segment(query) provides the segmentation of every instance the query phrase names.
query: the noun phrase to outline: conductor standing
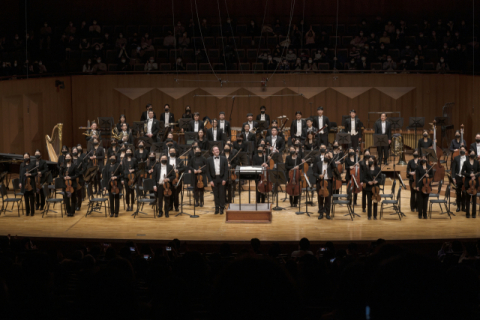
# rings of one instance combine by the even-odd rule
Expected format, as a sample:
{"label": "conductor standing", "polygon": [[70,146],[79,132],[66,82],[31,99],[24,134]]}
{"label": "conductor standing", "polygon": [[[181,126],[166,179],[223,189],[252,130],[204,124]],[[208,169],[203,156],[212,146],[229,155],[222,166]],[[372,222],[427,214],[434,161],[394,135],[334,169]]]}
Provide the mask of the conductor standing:
{"label": "conductor standing", "polygon": [[380,119],[375,122],[374,129],[374,133],[376,134],[387,135],[389,145],[387,146],[381,146],[377,147],[378,159],[379,163],[387,165],[389,163],[387,162],[389,155],[389,150],[392,138],[391,126],[390,122],[387,121],[387,117],[385,113],[381,113],[381,119]]}
{"label": "conductor standing", "polygon": [[214,156],[207,159],[207,175],[210,182],[209,182],[213,190],[215,206],[215,214],[223,214],[225,205],[225,186],[227,182],[228,178],[228,162],[226,156],[220,156],[220,152],[218,147],[214,146],[212,150]]}

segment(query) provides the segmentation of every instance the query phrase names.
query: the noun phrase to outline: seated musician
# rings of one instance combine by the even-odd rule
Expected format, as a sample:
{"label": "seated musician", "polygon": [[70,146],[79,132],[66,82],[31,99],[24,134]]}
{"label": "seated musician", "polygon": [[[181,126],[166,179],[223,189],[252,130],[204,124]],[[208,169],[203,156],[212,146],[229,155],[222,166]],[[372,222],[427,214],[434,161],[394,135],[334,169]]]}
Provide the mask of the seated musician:
{"label": "seated musician", "polygon": [[155,165],[154,176],[154,180],[156,181],[156,185],[154,188],[155,193],[156,191],[157,197],[158,217],[162,217],[165,210],[165,217],[169,219],[170,200],[171,196],[165,196],[164,193],[165,188],[164,185],[165,182],[169,182],[171,187],[171,183],[175,177],[175,173],[172,166],[168,162],[167,155],[162,153],[160,160],[160,164]]}
{"label": "seated musician", "polygon": [[429,178],[434,176],[435,172],[427,162],[426,156],[427,155],[423,154],[420,160],[420,165],[416,169],[416,179],[417,183],[416,185],[418,193],[417,202],[418,218],[422,220],[422,217],[427,220],[427,209],[429,198],[429,193],[422,192],[422,188],[424,185],[424,178]]}
{"label": "seated musician", "polygon": [[266,137],[269,138],[267,137],[271,136],[272,129],[274,126],[277,130],[277,135],[283,138],[284,140],[284,135],[283,133],[278,126],[278,122],[277,120],[273,120],[272,123],[272,128],[269,129],[268,128]]}
{"label": "seated musician", "polygon": [[[35,159],[34,163],[37,168],[36,171],[37,171],[37,175],[36,179],[40,179],[40,185],[43,186],[47,172],[49,171],[48,166],[45,160],[43,160],[41,154],[40,150],[37,149],[35,152]],[[36,210],[42,210],[44,209],[45,201],[45,196],[43,192],[42,188],[38,189],[36,187]]]}
{"label": "seated musician", "polygon": [[333,172],[335,168],[335,163],[331,159],[333,158],[333,154],[331,153],[326,153],[324,157],[319,161],[313,164],[313,174],[316,179],[317,183],[317,193],[321,188],[321,184],[324,180],[328,182],[327,189],[329,193],[329,197],[322,197],[318,194],[318,211],[319,215],[318,219],[323,219],[325,213],[327,219],[330,219],[330,208],[332,188],[332,182]]}
{"label": "seated musician", "polygon": [[[136,174],[138,167],[137,159],[133,156],[133,152],[130,146],[126,151],[124,160],[122,163],[124,172],[123,173],[122,185],[124,186],[125,190],[125,195],[127,207],[126,211],[133,211],[133,207],[135,198],[135,186]],[[130,175],[133,175],[132,180]]]}
{"label": "seated musician", "polygon": [[124,144],[124,143],[133,144],[134,139],[130,129],[128,129],[128,124],[124,123],[123,123],[121,127],[120,136],[121,134],[121,143]]}
{"label": "seated musician", "polygon": [[363,183],[365,183],[364,189],[366,194],[367,200],[367,208],[368,220],[372,220],[372,206],[373,208],[373,219],[377,221],[378,202],[373,200],[373,187],[381,185],[381,181],[382,177],[380,167],[378,167],[376,157],[371,156],[367,162],[368,166],[363,177]]}
{"label": "seated musician", "polygon": [[204,129],[199,129],[198,132],[197,142],[198,146],[203,151],[209,150],[209,146],[208,139],[205,133]]}
{"label": "seated musician", "polygon": [[66,184],[70,182],[74,190],[76,190],[77,184],[76,179],[79,173],[77,166],[73,164],[72,160],[72,156],[69,152],[65,157],[65,164],[60,172],[60,179],[63,179],[65,183],[65,187],[63,188],[64,194],[64,200],[67,216],[72,217],[75,215],[76,205],[77,200],[81,200],[76,197],[77,193],[75,191],[71,194],[66,191]]}
{"label": "seated musician", "polygon": [[[120,204],[120,197],[121,181],[124,171],[121,164],[117,162],[117,158],[113,155],[109,159],[109,165],[105,167],[102,174],[103,176],[103,189],[109,192],[110,206],[110,217],[118,217]],[[119,192],[114,192],[114,188],[113,186],[116,182]]]}
{"label": "seated musician", "polygon": [[456,198],[457,208],[456,212],[462,211],[466,211],[465,201],[466,197],[464,191],[462,191],[463,187],[463,177],[462,173],[464,164],[467,161],[466,150],[465,146],[460,146],[460,155],[455,157],[453,160],[451,170],[451,175],[455,182],[456,188]]}
{"label": "seated musician", "polygon": [[308,133],[311,132],[315,135],[318,129],[317,129],[313,126],[313,122],[312,118],[307,118],[306,123],[306,127],[303,128],[302,136],[302,140],[306,139]]}
{"label": "seated musician", "polygon": [[[269,159],[268,158],[264,152],[264,148],[260,146],[259,145],[253,157],[252,164],[254,166],[262,166],[268,169],[269,167],[268,163],[267,163]],[[265,194],[258,191],[258,185],[261,180],[260,175],[255,179],[256,188],[255,186],[256,194],[256,202],[259,203],[265,203],[266,196]]]}
{"label": "seated musician", "polygon": [[[466,218],[470,218],[470,206],[472,210],[472,218],[476,218],[476,210],[477,186],[478,178],[480,175],[480,166],[478,161],[474,150],[470,150],[469,156],[468,160],[464,162],[462,169],[462,174],[465,178],[464,184],[465,184],[465,195],[466,214]],[[470,187],[470,182],[474,183],[473,184],[473,189],[474,193],[471,194],[467,191]]]}
{"label": "seated musician", "polygon": [[129,125],[126,120],[126,116],[123,114],[121,114],[119,120],[119,121],[116,126],[118,131],[119,132],[123,130],[123,124],[126,124],[127,126],[127,130],[131,129],[130,128]]}
{"label": "seated musician", "polygon": [[316,147],[317,149],[317,141],[315,140],[315,136],[314,132],[308,132],[304,143],[304,147],[306,151],[310,151],[315,149]]}
{"label": "seated musician", "polygon": [[417,207],[417,197],[418,191],[417,191],[415,186],[414,185],[414,178],[416,173],[416,169],[419,164],[419,150],[415,149],[413,153],[413,159],[410,160],[407,165],[407,176],[409,181],[411,194],[410,197],[410,207],[412,212],[415,212]]}
{"label": "seated musician", "polygon": [[[179,175],[178,176],[179,180],[182,174],[186,169],[186,167],[183,160],[179,158],[180,154],[176,154],[179,152],[173,147],[170,146],[168,154],[168,163],[174,168],[175,176]],[[183,179],[177,182],[178,186],[172,184],[172,196],[170,200],[169,210],[173,212],[173,208],[175,205],[175,211],[179,212],[179,196],[182,189],[183,183]]]}
{"label": "seated musician", "polygon": [[418,141],[418,150],[422,150],[422,148],[426,149],[428,148],[432,148],[433,144],[433,140],[429,138],[429,135],[428,130],[423,130],[423,134],[422,132],[423,137]]}
{"label": "seated musician", "polygon": [[[306,161],[299,156],[297,151],[294,146],[291,146],[289,150],[289,156],[288,154],[285,160],[285,166],[287,177],[287,183],[290,182],[289,174],[291,169],[292,170],[298,168],[298,166],[304,163]],[[297,207],[299,200],[299,196],[291,196],[290,194],[289,198],[291,207]],[[300,175],[300,170],[298,172]]]}
{"label": "seated musician", "polygon": [[253,115],[252,113],[248,113],[247,116],[247,121],[242,124],[242,133],[245,132],[245,125],[249,124],[249,130],[252,131],[256,130],[258,126],[258,122],[254,121],[253,119]]}
{"label": "seated musician", "polygon": [[139,149],[135,150],[135,158],[137,159],[137,163],[144,162],[148,159],[148,150],[145,149],[145,145],[144,141],[140,140],[138,143],[138,148]]}
{"label": "seated musician", "polygon": [[[25,152],[23,156],[24,162],[20,166],[20,187],[25,199],[25,208],[26,216],[34,216],[35,212],[35,188],[36,190],[35,182],[35,178],[37,174],[37,170],[33,168],[35,168],[35,163],[30,160],[30,154]],[[30,183],[27,185],[27,181],[30,177]]]}
{"label": "seated musician", "polygon": [[[191,173],[194,173],[196,178],[195,181],[194,195],[195,201],[195,206],[198,207],[198,206],[203,207],[204,205],[204,188],[207,184],[206,169],[205,167],[208,161],[202,156],[201,148],[197,146],[195,150],[194,157],[191,158],[188,164]],[[198,182],[200,178],[200,174],[202,176],[201,180],[203,181],[203,187],[199,187]]]}
{"label": "seated musician", "polygon": [[114,138],[111,139],[110,147],[107,151],[107,156],[110,157],[113,155],[117,155],[119,151],[119,149],[117,145],[117,140]]}

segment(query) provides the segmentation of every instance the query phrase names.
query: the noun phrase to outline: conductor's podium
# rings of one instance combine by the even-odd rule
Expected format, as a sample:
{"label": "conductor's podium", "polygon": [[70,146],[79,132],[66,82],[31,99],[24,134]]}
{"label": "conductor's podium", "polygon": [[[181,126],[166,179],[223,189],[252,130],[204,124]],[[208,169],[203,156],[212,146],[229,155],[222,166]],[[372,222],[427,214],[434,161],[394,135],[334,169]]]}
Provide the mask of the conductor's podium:
{"label": "conductor's podium", "polygon": [[272,204],[268,203],[248,204],[241,204],[231,203],[226,211],[226,223],[272,223]]}

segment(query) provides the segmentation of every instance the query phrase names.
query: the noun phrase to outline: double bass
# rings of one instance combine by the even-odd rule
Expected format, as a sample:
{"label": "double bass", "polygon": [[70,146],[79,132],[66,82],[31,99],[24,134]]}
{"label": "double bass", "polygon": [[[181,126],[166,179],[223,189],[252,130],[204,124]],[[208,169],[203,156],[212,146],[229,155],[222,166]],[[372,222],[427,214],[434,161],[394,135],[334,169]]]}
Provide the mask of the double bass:
{"label": "double bass", "polygon": [[363,185],[361,182],[361,171],[359,165],[360,160],[358,160],[350,170],[350,177],[351,177],[350,181],[350,185],[353,193],[357,194],[361,192],[362,190]]}
{"label": "double bass", "polygon": [[[272,191],[272,189],[273,185],[271,181],[269,181],[268,173],[268,169],[264,166],[262,166],[262,172],[260,175],[260,181],[257,186],[257,189],[259,193],[265,194]],[[270,163],[270,167],[269,165],[270,170],[273,169],[273,163]],[[266,161],[263,163],[266,164]],[[270,156],[268,160],[270,160]]]}
{"label": "double bass", "polygon": [[440,158],[443,157],[443,152],[441,148],[437,146],[436,141],[436,120],[434,120],[433,123],[434,138],[433,141],[433,150],[435,151],[437,158],[438,162],[431,164],[435,169],[436,171],[433,178],[433,181],[440,181],[444,179],[445,175],[445,167],[443,167],[440,163]]}

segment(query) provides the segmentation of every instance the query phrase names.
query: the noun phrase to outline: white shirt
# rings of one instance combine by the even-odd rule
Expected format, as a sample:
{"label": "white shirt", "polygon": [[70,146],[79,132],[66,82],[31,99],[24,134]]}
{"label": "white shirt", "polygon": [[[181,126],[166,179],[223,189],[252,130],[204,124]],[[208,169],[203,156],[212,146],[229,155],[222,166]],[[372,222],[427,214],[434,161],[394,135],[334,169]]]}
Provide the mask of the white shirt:
{"label": "white shirt", "polygon": [[[318,117],[319,129],[323,128],[323,116],[320,116]],[[323,131],[319,132],[323,134],[325,132],[322,130]]]}
{"label": "white shirt", "polygon": [[476,144],[477,150],[477,155],[480,155],[480,144],[478,143]]}
{"label": "white shirt", "polygon": [[385,121],[382,121],[382,134],[385,134],[386,130],[386,125]]}
{"label": "white shirt", "polygon": [[323,162],[322,170],[324,173],[324,179],[328,179],[329,178],[328,175],[328,162],[323,161],[325,162]]}
{"label": "white shirt", "polygon": [[356,135],[357,131],[356,133],[355,123],[355,119],[351,119],[351,135]]}
{"label": "white shirt", "polygon": [[462,176],[462,170],[464,163],[466,160],[466,156],[460,156],[460,167],[458,175],[461,176]]}
{"label": "white shirt", "polygon": [[153,119],[148,119],[147,132],[147,134],[152,134],[152,131]]}
{"label": "white shirt", "polygon": [[225,130],[225,120],[220,120],[219,123],[219,128],[223,130]]}
{"label": "white shirt", "polygon": [[165,112],[165,127],[167,127],[169,123],[169,112]]}
{"label": "white shirt", "polygon": [[265,121],[265,114],[261,114],[260,120],[263,121]]}
{"label": "white shirt", "polygon": [[297,120],[297,130],[296,135],[298,136],[302,135],[302,122],[301,120]]}
{"label": "white shirt", "polygon": [[276,147],[276,144],[277,136],[272,136],[272,146],[275,150]]}
{"label": "white shirt", "polygon": [[163,184],[164,180],[165,176],[166,178],[167,170],[167,165],[165,165],[161,164],[161,170],[160,175],[159,184]]}
{"label": "white shirt", "polygon": [[197,121],[195,121],[194,126],[194,132],[198,132],[199,128],[198,130],[199,126],[199,122]]}
{"label": "white shirt", "polygon": [[254,129],[253,125],[253,121],[248,121],[249,126],[250,130],[253,130]]}
{"label": "white shirt", "polygon": [[214,163],[215,171],[215,175],[219,176],[220,174],[220,158],[219,156],[217,157],[214,156]]}
{"label": "white shirt", "polygon": [[170,157],[169,160],[169,164],[175,167],[176,163],[175,164],[176,160],[176,157]]}
{"label": "white shirt", "polygon": [[213,137],[213,141],[217,141],[217,129],[213,128],[212,129]]}

